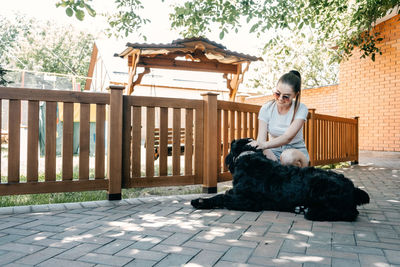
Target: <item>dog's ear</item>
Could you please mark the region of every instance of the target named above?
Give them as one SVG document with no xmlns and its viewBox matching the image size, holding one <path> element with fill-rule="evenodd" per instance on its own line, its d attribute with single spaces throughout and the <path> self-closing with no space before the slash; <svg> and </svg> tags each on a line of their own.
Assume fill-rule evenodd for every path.
<svg viewBox="0 0 400 267">
<path fill-rule="evenodd" d="M 233 170 L 233 166 L 234 162 L 233 163 L 234 155 L 233 157 L 232 153 L 230 153 L 226 156 L 225 160 L 225 164 L 229 169 L 230 171 L 232 167 Z"/>
</svg>

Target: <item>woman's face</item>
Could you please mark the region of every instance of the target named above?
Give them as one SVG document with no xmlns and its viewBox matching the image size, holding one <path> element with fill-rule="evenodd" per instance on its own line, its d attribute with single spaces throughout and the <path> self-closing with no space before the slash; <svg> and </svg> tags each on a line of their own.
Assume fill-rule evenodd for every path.
<svg viewBox="0 0 400 267">
<path fill-rule="evenodd" d="M 295 98 L 295 94 L 292 87 L 289 85 L 288 84 L 279 82 L 276 89 L 274 93 L 275 98 L 278 105 L 286 107 L 290 107 L 291 104 L 293 99 Z"/>
</svg>

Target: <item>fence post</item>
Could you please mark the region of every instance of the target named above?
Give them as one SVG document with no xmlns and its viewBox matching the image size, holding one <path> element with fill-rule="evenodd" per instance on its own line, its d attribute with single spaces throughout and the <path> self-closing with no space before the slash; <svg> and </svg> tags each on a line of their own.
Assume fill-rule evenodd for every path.
<svg viewBox="0 0 400 267">
<path fill-rule="evenodd" d="M 356 160 L 352 161 L 351 164 L 351 165 L 355 165 L 359 163 L 359 117 L 357 116 L 353 118 L 356 120 L 355 135 L 355 148 Z"/>
<path fill-rule="evenodd" d="M 122 124 L 123 96 L 122 94 L 125 87 L 121 86 L 110 85 L 108 89 L 110 92 L 109 122 L 108 133 L 108 148 L 107 167 L 108 165 L 107 177 L 109 181 L 108 194 L 108 200 L 121 200 L 122 174 Z"/>
<path fill-rule="evenodd" d="M 316 143 L 316 126 L 315 113 L 315 109 L 309 109 L 310 114 L 309 125 L 309 146 L 310 166 L 315 166 L 316 152 L 315 153 Z"/>
<path fill-rule="evenodd" d="M 218 172 L 217 163 L 217 98 L 218 94 L 209 92 L 208 93 L 202 94 L 203 98 L 204 112 L 204 142 L 203 149 L 204 153 L 203 168 L 203 193 L 217 193 L 217 170 Z"/>
</svg>

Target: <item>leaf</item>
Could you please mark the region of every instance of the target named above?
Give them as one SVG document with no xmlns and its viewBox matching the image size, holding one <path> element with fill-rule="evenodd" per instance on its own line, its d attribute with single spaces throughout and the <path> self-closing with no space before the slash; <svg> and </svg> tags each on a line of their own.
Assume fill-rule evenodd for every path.
<svg viewBox="0 0 400 267">
<path fill-rule="evenodd" d="M 81 21 L 83 21 L 85 14 L 82 10 L 76 10 L 75 13 L 76 18 Z"/>
<path fill-rule="evenodd" d="M 93 17 L 96 16 L 96 12 L 90 5 L 86 4 L 85 3 L 85 7 L 89 15 Z"/>
<path fill-rule="evenodd" d="M 254 32 L 259 26 L 259 24 L 255 24 L 251 27 L 250 32 L 250 33 Z"/>
<path fill-rule="evenodd" d="M 67 15 L 67 16 L 71 17 L 73 15 L 73 11 L 69 6 L 65 11 Z"/>
<path fill-rule="evenodd" d="M 224 31 L 221 31 L 219 35 L 219 38 L 222 39 L 224 38 Z"/>
</svg>

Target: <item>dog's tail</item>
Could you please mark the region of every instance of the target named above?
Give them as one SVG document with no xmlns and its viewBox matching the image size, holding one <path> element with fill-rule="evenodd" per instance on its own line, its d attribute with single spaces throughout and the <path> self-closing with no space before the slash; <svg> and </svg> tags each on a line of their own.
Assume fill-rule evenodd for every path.
<svg viewBox="0 0 400 267">
<path fill-rule="evenodd" d="M 363 190 L 356 187 L 355 186 L 354 193 L 355 201 L 356 205 L 360 205 L 369 203 L 370 202 L 370 198 L 368 194 L 368 193 Z"/>
</svg>

